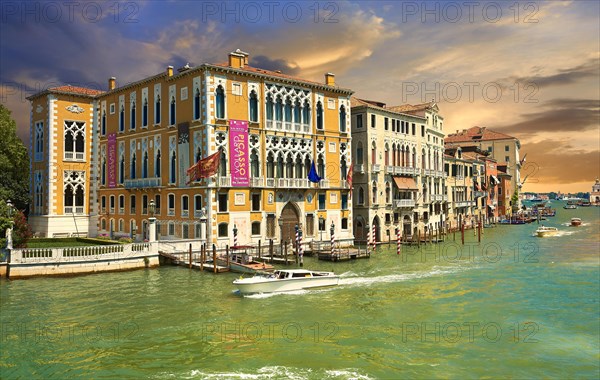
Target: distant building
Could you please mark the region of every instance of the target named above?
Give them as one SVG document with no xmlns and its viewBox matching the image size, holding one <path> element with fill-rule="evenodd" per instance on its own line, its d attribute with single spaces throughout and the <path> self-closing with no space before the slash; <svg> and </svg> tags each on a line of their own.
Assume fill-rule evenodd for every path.
<svg viewBox="0 0 600 380">
<path fill-rule="evenodd" d="M 449 134 L 445 139 L 446 147 L 461 146 L 461 147 L 470 146 L 474 146 L 489 153 L 489 156 L 497 161 L 498 165 L 504 165 L 507 169 L 506 174 L 511 176 L 509 190 L 512 196 L 515 189 L 520 189 L 522 184 L 520 176 L 521 162 L 519 151 L 520 149 L 520 141 L 514 137 L 482 127 L 472 127 L 472 128 L 460 131 L 457 130 L 455 134 Z"/>
<path fill-rule="evenodd" d="M 597 205 L 600 205 L 600 180 L 597 178 L 594 185 L 592 186 L 592 190 L 590 193 L 590 203 Z"/>
<path fill-rule="evenodd" d="M 376 241 L 386 241 L 390 238 L 394 239 L 396 226 L 401 228 L 403 236 L 441 228 L 441 224 L 444 220 L 445 186 L 445 177 L 443 169 L 443 119 L 435 102 L 416 105 L 406 105 L 390 107 L 383 103 L 353 97 L 351 101 L 352 109 L 352 135 L 354 171 L 353 191 L 354 233 L 357 240 L 366 240 L 368 231 L 374 230 Z"/>
<path fill-rule="evenodd" d="M 507 173 L 508 170 L 506 165 L 498 165 L 498 178 L 500 179 L 500 183 L 498 187 L 498 213 L 499 217 L 506 217 L 512 215 L 512 207 L 511 198 L 513 194 L 512 187 L 512 180 L 511 175 Z"/>
</svg>

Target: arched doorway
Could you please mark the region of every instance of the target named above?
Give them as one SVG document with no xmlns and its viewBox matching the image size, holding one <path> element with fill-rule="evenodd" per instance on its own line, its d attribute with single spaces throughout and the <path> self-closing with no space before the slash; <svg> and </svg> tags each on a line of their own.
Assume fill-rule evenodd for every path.
<svg viewBox="0 0 600 380">
<path fill-rule="evenodd" d="M 289 201 L 282 210 L 280 218 L 283 222 L 282 230 L 281 233 L 282 241 L 295 241 L 295 229 L 296 225 L 299 225 L 299 213 L 296 205 Z"/>
<path fill-rule="evenodd" d="M 364 225 L 364 221 L 362 217 L 358 216 L 355 220 L 354 236 L 356 242 L 361 242 L 366 240 L 366 236 L 367 232 Z"/>
<path fill-rule="evenodd" d="M 406 215 L 405 215 L 403 219 L 403 236 L 409 236 L 412 234 L 411 221 L 410 216 Z"/>
<path fill-rule="evenodd" d="M 380 220 L 378 216 L 375 216 L 373 220 L 373 224 L 372 227 L 374 230 L 374 238 L 376 242 L 380 242 L 381 241 L 381 237 Z"/>
</svg>

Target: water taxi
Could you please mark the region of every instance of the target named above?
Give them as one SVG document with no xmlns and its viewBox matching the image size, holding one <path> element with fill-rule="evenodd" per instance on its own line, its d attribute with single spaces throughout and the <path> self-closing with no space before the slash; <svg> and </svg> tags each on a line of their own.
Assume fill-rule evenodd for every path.
<svg viewBox="0 0 600 380">
<path fill-rule="evenodd" d="M 542 226 L 538 228 L 535 232 L 537 237 L 545 237 L 552 236 L 556 235 L 559 231 L 556 227 L 546 227 L 542 225 Z"/>
<path fill-rule="evenodd" d="M 239 290 L 241 294 L 268 293 L 290 291 L 321 287 L 337 286 L 339 282 L 339 276 L 332 272 L 313 271 L 302 269 L 292 269 L 288 270 L 276 270 L 273 274 L 266 276 L 257 276 L 249 278 L 241 278 L 232 282 Z"/>
<path fill-rule="evenodd" d="M 571 218 L 571 226 L 580 226 L 582 224 L 582 220 L 579 218 Z"/>
</svg>

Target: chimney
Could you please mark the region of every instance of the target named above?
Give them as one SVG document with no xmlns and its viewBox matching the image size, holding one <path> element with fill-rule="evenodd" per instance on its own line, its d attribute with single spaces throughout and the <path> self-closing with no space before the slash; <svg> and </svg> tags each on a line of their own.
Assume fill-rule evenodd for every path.
<svg viewBox="0 0 600 380">
<path fill-rule="evenodd" d="M 325 76 L 325 84 L 331 86 L 335 86 L 335 75 L 332 73 L 326 73 Z"/>
<path fill-rule="evenodd" d="M 239 49 L 235 49 L 237 50 L 234 52 L 229 53 L 229 58 L 228 63 L 230 67 L 235 68 L 244 68 L 245 65 L 248 64 L 248 53 L 243 52 Z"/>
<path fill-rule="evenodd" d="M 172 77 L 173 75 L 173 66 L 168 66 L 166 72 L 168 77 Z"/>
<path fill-rule="evenodd" d="M 108 90 L 110 91 L 115 89 L 116 87 L 116 78 L 114 77 L 110 77 L 108 81 Z"/>
</svg>

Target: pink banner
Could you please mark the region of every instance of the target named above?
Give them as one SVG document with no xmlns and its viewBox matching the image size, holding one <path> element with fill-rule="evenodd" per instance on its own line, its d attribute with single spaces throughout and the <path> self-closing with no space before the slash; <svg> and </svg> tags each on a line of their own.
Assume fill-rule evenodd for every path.
<svg viewBox="0 0 600 380">
<path fill-rule="evenodd" d="M 248 144 L 248 122 L 240 120 L 229 120 L 229 145 L 230 155 L 229 153 L 232 187 L 249 187 L 249 167 Z"/>
<path fill-rule="evenodd" d="M 107 137 L 107 167 L 108 187 L 112 188 L 116 187 L 117 169 L 117 154 L 116 150 L 117 146 L 116 133 L 110 133 Z"/>
</svg>

